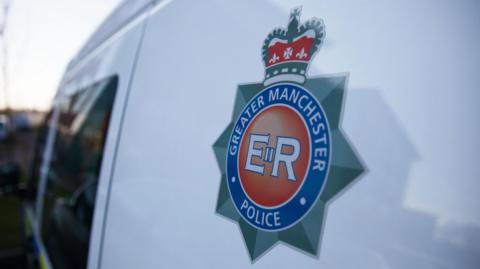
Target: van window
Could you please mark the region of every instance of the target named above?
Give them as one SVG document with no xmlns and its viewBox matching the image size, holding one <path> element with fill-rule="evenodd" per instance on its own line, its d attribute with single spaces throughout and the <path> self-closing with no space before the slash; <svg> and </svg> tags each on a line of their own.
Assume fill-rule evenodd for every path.
<svg viewBox="0 0 480 269">
<path fill-rule="evenodd" d="M 89 241 L 98 180 L 101 166 L 106 135 L 108 131 L 110 116 L 114 102 L 118 81 L 117 76 L 99 82 L 85 89 L 80 90 L 60 101 L 60 111 L 52 157 L 49 170 L 42 220 L 42 237 L 52 264 L 56 269 L 67 268 L 86 268 Z"/>
</svg>

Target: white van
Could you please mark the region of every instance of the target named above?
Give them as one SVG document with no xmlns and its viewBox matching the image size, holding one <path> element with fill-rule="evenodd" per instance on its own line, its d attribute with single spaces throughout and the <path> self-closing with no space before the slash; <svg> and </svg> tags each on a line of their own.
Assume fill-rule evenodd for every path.
<svg viewBox="0 0 480 269">
<path fill-rule="evenodd" d="M 230 1 L 144 0 L 123 2 L 98 29 L 66 69 L 52 108 L 39 135 L 31 177 L 25 191 L 25 242 L 30 266 L 44 268 L 372 268 L 479 268 L 480 202 L 478 178 L 478 91 L 472 91 L 480 82 L 471 70 L 478 70 L 478 4 L 469 2 L 405 1 Z"/>
</svg>

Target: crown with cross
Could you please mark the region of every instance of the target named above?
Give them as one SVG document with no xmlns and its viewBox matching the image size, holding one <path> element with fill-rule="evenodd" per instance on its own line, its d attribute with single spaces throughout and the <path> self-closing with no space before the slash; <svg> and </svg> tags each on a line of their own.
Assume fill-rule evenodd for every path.
<svg viewBox="0 0 480 269">
<path fill-rule="evenodd" d="M 323 22 L 321 19 L 313 18 L 300 25 L 300 19 L 301 7 L 292 9 L 287 29 L 283 28 L 277 28 L 272 31 L 265 40 L 262 49 L 262 55 L 265 66 L 265 77 L 264 84 L 265 86 L 282 81 L 289 81 L 303 84 L 306 78 L 306 74 L 309 63 L 313 56 L 319 49 L 325 35 Z"/>
</svg>

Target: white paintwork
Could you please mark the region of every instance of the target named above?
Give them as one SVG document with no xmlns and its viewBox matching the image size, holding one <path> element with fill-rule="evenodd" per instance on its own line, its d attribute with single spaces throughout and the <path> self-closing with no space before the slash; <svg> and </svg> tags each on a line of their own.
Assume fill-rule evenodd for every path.
<svg viewBox="0 0 480 269">
<path fill-rule="evenodd" d="M 252 265 L 249 259 L 238 226 L 214 213 L 220 177 L 211 146 L 230 120 L 236 84 L 263 80 L 264 71 L 260 56 L 262 41 L 273 28 L 287 24 L 288 12 L 272 4 L 256 1 L 186 1 L 178 0 L 155 12 L 149 19 L 130 95 L 114 172 L 103 247 L 102 268 L 158 268 L 162 267 L 193 268 L 246 268 L 251 266 L 259 268 L 319 268 L 474 268 L 478 261 L 472 245 L 457 245 L 438 235 L 438 219 L 436 215 L 405 207 L 405 197 L 410 169 L 419 158 L 416 142 L 406 135 L 412 130 L 405 130 L 405 122 L 419 122 L 416 117 L 423 114 L 425 107 L 411 105 L 429 100 L 439 90 L 426 88 L 417 80 L 423 76 L 435 81 L 435 74 L 424 69 L 421 75 L 412 74 L 412 83 L 404 82 L 409 78 L 398 73 L 398 67 L 390 65 L 387 56 L 416 53 L 421 57 L 422 50 L 401 50 L 405 45 L 401 44 L 391 51 L 384 39 L 399 37 L 387 25 L 372 36 L 366 24 L 363 28 L 344 14 L 368 12 L 370 8 L 366 5 L 325 4 L 322 10 L 313 3 L 304 3 L 302 19 L 316 16 L 324 18 L 327 35 L 326 44 L 314 59 L 309 75 L 351 71 L 344 118 L 344 128 L 371 171 L 332 203 L 328 211 L 319 260 L 282 245 L 277 246 Z M 423 63 L 421 58 L 413 58 L 409 64 Z M 378 23 L 388 23 L 388 17 L 380 17 Z M 392 96 L 398 97 L 393 108 L 390 104 Z M 424 42 L 418 34 L 412 33 L 419 43 Z M 460 236 L 464 236 L 469 231 L 459 229 Z M 424 161 L 421 165 L 432 168 L 431 163 Z M 415 100 L 414 92 L 424 100 Z M 397 111 L 407 111 L 398 118 Z M 426 105 L 427 109 L 437 110 L 436 107 Z M 374 3 L 383 12 L 381 3 Z M 406 65 L 408 62 L 399 62 L 395 65 Z"/>
<path fill-rule="evenodd" d="M 63 87 L 75 89 L 111 74 L 120 74 L 120 85 L 109 132 L 100 180 L 90 249 L 89 268 L 424 268 L 478 268 L 480 253 L 480 184 L 474 179 L 478 176 L 479 126 L 478 93 L 480 62 L 477 46 L 479 42 L 477 2 L 459 1 L 457 5 L 434 1 L 404 1 L 397 3 L 371 0 L 360 3 L 341 0 L 303 1 L 231 1 L 219 0 L 197 1 L 177 0 L 169 3 L 161 2 L 150 11 L 137 60 L 135 55 L 145 17 L 141 17 L 73 68 L 86 72 L 68 71 L 73 80 Z M 350 73 L 344 113 L 343 128 L 370 171 L 329 205 L 319 258 L 311 257 L 284 245 L 278 245 L 252 265 L 249 259 L 240 230 L 235 224 L 215 213 L 220 174 L 211 146 L 230 121 L 237 84 L 263 81 L 264 69 L 261 59 L 261 46 L 268 33 L 277 26 L 285 27 L 288 20 L 288 9 L 303 4 L 301 20 L 315 16 L 323 19 L 326 27 L 326 43 L 315 57 L 308 72 L 310 76 L 343 72 Z"/>
</svg>

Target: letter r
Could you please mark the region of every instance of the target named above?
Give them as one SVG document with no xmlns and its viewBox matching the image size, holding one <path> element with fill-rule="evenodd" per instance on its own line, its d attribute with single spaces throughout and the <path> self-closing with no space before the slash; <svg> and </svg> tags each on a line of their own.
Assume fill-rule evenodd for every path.
<svg viewBox="0 0 480 269">
<path fill-rule="evenodd" d="M 300 152 L 300 144 L 298 140 L 294 138 L 284 137 L 277 137 L 277 143 L 275 153 L 274 161 L 271 175 L 277 177 L 280 163 L 284 161 L 287 171 L 287 178 L 292 181 L 296 181 L 292 163 L 298 159 Z M 286 154 L 282 153 L 283 146 L 289 146 L 293 148 L 292 154 Z"/>
</svg>

